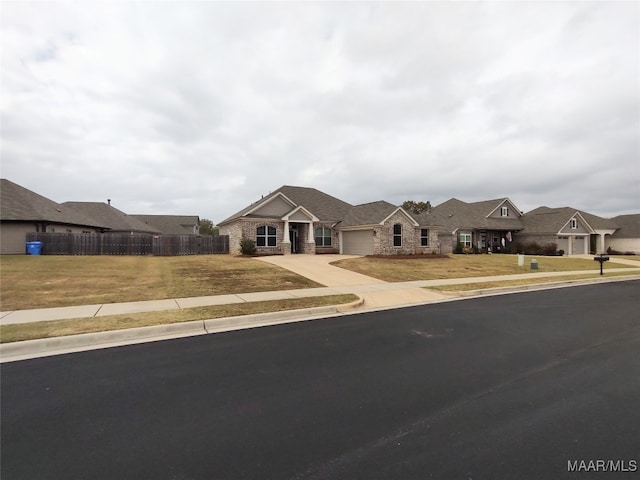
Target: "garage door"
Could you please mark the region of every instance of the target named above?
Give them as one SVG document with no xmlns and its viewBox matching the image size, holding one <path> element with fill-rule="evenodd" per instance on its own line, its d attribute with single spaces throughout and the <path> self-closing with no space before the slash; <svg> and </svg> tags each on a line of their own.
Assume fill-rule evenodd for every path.
<svg viewBox="0 0 640 480">
<path fill-rule="evenodd" d="M 342 233 L 343 251 L 344 254 L 362 255 L 369 255 L 373 254 L 373 230 L 364 230 L 362 231 L 351 231 Z"/>
</svg>

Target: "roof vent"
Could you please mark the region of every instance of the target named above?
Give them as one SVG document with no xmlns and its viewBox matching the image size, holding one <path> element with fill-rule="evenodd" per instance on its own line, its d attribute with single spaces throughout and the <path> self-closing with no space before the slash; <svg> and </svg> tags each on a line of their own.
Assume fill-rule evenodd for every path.
<svg viewBox="0 0 640 480">
<path fill-rule="evenodd" d="M 110 207 L 111 204 L 111 199 L 107 199 L 107 202 Z"/>
</svg>

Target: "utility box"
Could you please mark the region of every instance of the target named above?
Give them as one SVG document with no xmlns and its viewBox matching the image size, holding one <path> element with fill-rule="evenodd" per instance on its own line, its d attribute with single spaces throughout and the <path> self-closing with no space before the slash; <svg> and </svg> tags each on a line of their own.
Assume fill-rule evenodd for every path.
<svg viewBox="0 0 640 480">
<path fill-rule="evenodd" d="M 537 259 L 532 259 L 531 262 L 530 266 L 531 270 L 538 270 L 538 263 Z"/>
<path fill-rule="evenodd" d="M 525 258 L 523 254 L 518 254 L 518 266 L 522 267 L 523 265 L 524 267 L 525 259 Z"/>
</svg>

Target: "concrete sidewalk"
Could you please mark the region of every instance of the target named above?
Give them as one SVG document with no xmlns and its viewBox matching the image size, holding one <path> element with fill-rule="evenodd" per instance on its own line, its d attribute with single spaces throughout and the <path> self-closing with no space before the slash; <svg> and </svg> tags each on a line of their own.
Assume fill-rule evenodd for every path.
<svg viewBox="0 0 640 480">
<path fill-rule="evenodd" d="M 0 363 L 39 357 L 205 334 L 331 317 L 346 314 L 463 299 L 473 296 L 490 295 L 582 284 L 640 279 L 640 262 L 622 262 L 639 268 L 606 268 L 605 273 L 624 272 L 630 274 L 625 276 L 606 276 L 588 279 L 521 286 L 511 286 L 456 293 L 443 293 L 424 288 L 442 286 L 528 279 L 540 279 L 575 275 L 599 273 L 599 269 L 567 272 L 528 272 L 522 274 L 400 282 L 386 282 L 329 265 L 331 261 L 346 256 L 318 255 L 297 255 L 264 258 L 260 260 L 283 267 L 328 286 L 324 287 L 221 295 L 95 305 L 76 306 L 0 312 L 0 325 L 5 325 L 76 318 L 91 318 L 109 315 L 128 314 L 227 304 L 342 294 L 356 294 L 361 300 L 342 306 L 319 307 L 180 323 L 25 341 L 0 344 Z"/>
<path fill-rule="evenodd" d="M 555 272 L 529 272 L 520 274 L 399 282 L 386 282 L 362 275 L 354 276 L 344 275 L 344 273 L 353 273 L 337 267 L 331 267 L 341 272 L 332 272 L 336 286 L 261 292 L 249 292 L 245 293 L 132 302 L 22 310 L 0 312 L 0 325 L 4 325 L 78 318 L 90 318 L 111 315 L 173 310 L 177 309 L 251 302 L 344 294 L 356 294 L 365 300 L 358 308 L 363 311 L 383 307 L 401 306 L 441 300 L 464 295 L 455 295 L 433 291 L 426 288 L 453 285 L 493 282 L 506 282 L 513 280 L 550 278 L 574 275 L 599 273 L 598 269 L 583 271 Z M 620 268 L 607 268 L 606 273 L 624 272 L 640 274 L 640 263 L 638 269 Z M 358 283 L 347 283 L 346 278 L 350 278 Z"/>
</svg>

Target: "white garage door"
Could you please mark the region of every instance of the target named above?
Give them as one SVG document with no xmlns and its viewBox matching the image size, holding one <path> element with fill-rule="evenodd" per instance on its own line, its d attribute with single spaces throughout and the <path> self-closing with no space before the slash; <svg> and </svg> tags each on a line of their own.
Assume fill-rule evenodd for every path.
<svg viewBox="0 0 640 480">
<path fill-rule="evenodd" d="M 342 233 L 343 251 L 344 254 L 362 255 L 369 255 L 373 254 L 373 230 L 364 230 L 362 231 L 351 231 Z"/>
</svg>

